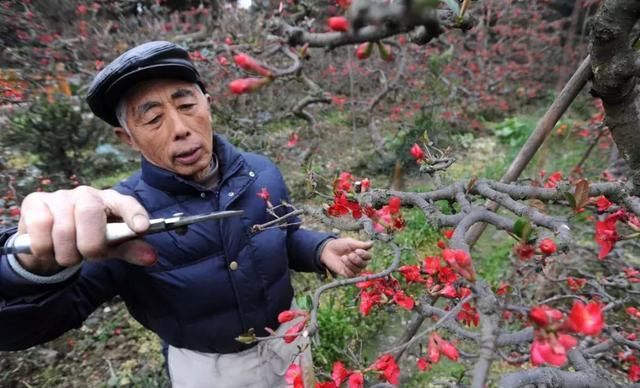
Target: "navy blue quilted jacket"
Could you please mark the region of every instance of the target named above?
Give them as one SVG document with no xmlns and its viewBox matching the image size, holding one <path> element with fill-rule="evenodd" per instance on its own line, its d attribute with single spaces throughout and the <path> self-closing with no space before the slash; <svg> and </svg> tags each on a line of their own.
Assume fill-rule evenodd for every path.
<svg viewBox="0 0 640 388">
<path fill-rule="evenodd" d="M 153 218 L 170 216 L 176 213 L 193 214 L 230 209 L 244 209 L 244 216 L 200 223 L 190 226 L 186 234 L 162 233 L 145 237 L 159 252 L 159 261 L 151 267 L 140 267 L 118 260 L 84 263 L 79 274 L 61 284 L 45 285 L 32 283 L 19 277 L 9 266 L 4 258 L 0 258 L 0 350 L 22 349 L 53 339 L 69 329 L 79 327 L 89 314 L 104 302 L 120 294 L 133 317 L 173 346 L 205 352 L 227 353 L 240 351 L 248 347 L 233 339 L 253 328 L 258 335 L 266 335 L 264 327 L 277 328 L 277 313 L 289 308 L 293 295 L 288 268 L 298 271 L 322 272 L 322 265 L 318 262 L 317 250 L 330 235 L 301 229 L 296 225 L 253 232 L 251 226 L 270 221 L 264 200 L 256 195 L 262 187 L 267 187 L 274 205 L 287 200 L 287 189 L 278 168 L 266 158 L 255 154 L 240 152 L 219 136 L 215 136 L 215 148 L 221 170 L 220 184 L 212 192 L 143 160 L 141 170 L 114 188 L 139 200 Z M 13 231 L 7 231 L 0 238 L 2 245 Z"/>
</svg>

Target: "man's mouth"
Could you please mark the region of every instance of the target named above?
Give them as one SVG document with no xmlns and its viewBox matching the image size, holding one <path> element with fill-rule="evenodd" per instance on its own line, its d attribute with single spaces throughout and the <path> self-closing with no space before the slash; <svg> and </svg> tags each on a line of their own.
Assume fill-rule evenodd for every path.
<svg viewBox="0 0 640 388">
<path fill-rule="evenodd" d="M 197 146 L 176 154 L 174 159 L 179 163 L 184 165 L 188 165 L 192 164 L 196 162 L 200 159 L 202 151 L 200 146 Z"/>
</svg>

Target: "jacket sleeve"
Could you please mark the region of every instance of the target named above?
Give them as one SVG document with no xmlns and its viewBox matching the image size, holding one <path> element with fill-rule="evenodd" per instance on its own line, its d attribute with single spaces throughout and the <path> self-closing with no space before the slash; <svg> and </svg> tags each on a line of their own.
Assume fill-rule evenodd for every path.
<svg viewBox="0 0 640 388">
<path fill-rule="evenodd" d="M 117 279 L 123 269 L 119 262 L 112 261 L 100 262 L 84 262 L 80 271 L 70 278 L 59 283 L 47 284 L 35 283 L 22 277 L 15 272 L 8 263 L 7 257 L 3 255 L 0 259 L 0 350 L 20 350 L 52 340 L 70 329 L 79 327 L 89 314 L 102 304 L 115 296 Z M 7 239 L 16 232 L 14 228 L 0 233 L 0 246 L 4 246 Z"/>
</svg>

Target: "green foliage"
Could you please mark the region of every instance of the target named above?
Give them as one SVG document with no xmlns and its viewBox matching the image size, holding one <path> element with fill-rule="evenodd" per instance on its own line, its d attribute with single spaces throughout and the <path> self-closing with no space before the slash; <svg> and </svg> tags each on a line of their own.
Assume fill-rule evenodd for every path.
<svg viewBox="0 0 640 388">
<path fill-rule="evenodd" d="M 533 123 L 525 121 L 521 118 L 517 117 L 512 117 L 504 120 L 491 128 L 495 136 L 499 139 L 501 143 L 506 144 L 512 147 L 521 147 L 525 142 L 534 127 Z"/>
<path fill-rule="evenodd" d="M 0 145 L 11 152 L 17 158 L 16 153 L 20 153 L 20 158 L 39 169 L 44 176 L 52 178 L 59 177 L 58 181 L 64 181 L 74 175 L 84 181 L 92 177 L 132 170 L 132 166 L 126 164 L 127 158 L 113 146 L 103 143 L 111 132 L 106 125 L 83 110 L 85 105 L 81 104 L 82 108 L 78 107 L 76 102 L 66 96 L 60 96 L 52 104 L 45 99 L 37 99 L 28 111 L 16 115 L 12 117 L 6 130 L 0 136 Z M 106 152 L 96 152 L 100 147 L 110 149 Z"/>
<path fill-rule="evenodd" d="M 489 243 L 489 246 L 480 249 L 481 254 L 475 255 L 474 253 L 474 264 L 479 276 L 491 284 L 496 284 L 503 278 L 505 269 L 509 267 L 509 257 L 514 240 L 509 238 L 501 244 L 497 244 L 494 242 Z M 482 240 L 477 244 L 482 245 Z"/>
<path fill-rule="evenodd" d="M 39 157 L 35 165 L 46 174 L 50 175 L 62 172 L 67 176 L 74 175 L 77 165 L 83 165 L 89 161 L 85 151 L 96 146 L 101 137 L 101 133 L 107 133 L 102 129 L 87 125 L 80 110 L 76 109 L 69 99 L 60 98 L 55 103 L 50 103 L 43 99 L 37 100 L 26 113 L 20 114 L 13 117 L 6 132 L 2 134 L 1 142 L 3 147 L 10 147 L 25 152 L 31 152 Z"/>
</svg>

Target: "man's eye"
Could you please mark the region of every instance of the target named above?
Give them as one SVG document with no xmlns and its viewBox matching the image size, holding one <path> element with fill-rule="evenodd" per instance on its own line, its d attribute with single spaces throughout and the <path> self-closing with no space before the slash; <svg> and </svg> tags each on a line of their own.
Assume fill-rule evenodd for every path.
<svg viewBox="0 0 640 388">
<path fill-rule="evenodd" d="M 197 104 L 191 103 L 187 104 L 183 104 L 179 106 L 179 109 L 184 110 L 188 110 L 194 107 Z"/>
<path fill-rule="evenodd" d="M 146 123 L 147 125 L 154 124 L 158 123 L 160 120 L 161 116 L 159 115 L 157 116 L 155 116 L 150 120 Z"/>
</svg>

